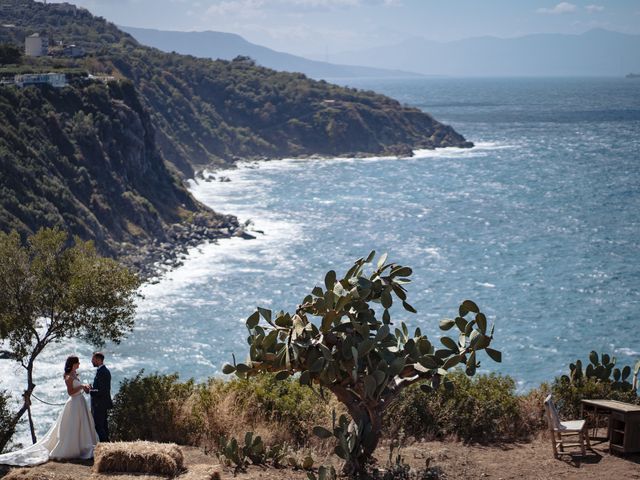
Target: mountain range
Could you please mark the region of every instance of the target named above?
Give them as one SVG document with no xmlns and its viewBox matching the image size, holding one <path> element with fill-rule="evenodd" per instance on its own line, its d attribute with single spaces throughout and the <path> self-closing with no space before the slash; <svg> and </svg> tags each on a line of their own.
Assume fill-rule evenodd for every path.
<svg viewBox="0 0 640 480">
<path fill-rule="evenodd" d="M 579 35 L 559 34 L 535 34 L 512 38 L 478 37 L 448 42 L 438 42 L 416 37 L 394 45 L 385 45 L 363 50 L 331 54 L 332 63 L 320 61 L 325 55 L 311 54 L 310 59 L 273 50 L 250 42 L 235 34 L 211 31 L 193 32 L 167 31 L 129 27 L 120 27 L 140 42 L 167 52 L 173 51 L 199 57 L 230 60 L 238 56 L 248 56 L 263 66 L 283 71 L 300 72 L 314 78 L 373 77 L 413 77 L 439 75 L 458 76 L 622 76 L 630 72 L 640 71 L 640 35 L 632 35 L 600 29 L 594 29 Z"/>
<path fill-rule="evenodd" d="M 480 37 L 448 42 L 439 42 L 418 38 L 409 39 L 395 45 L 383 46 L 358 51 L 338 53 L 331 56 L 331 61 L 337 63 L 354 63 L 371 67 L 381 67 L 414 71 L 426 75 L 477 76 L 623 76 L 627 73 L 640 71 L 640 35 L 632 35 L 600 29 L 594 29 L 579 35 L 559 34 L 535 34 L 512 38 Z"/>
<path fill-rule="evenodd" d="M 380 78 L 399 77 L 405 78 L 412 77 L 418 77 L 422 75 L 409 71 L 393 70 L 382 67 L 372 67 L 349 65 L 338 65 L 322 61 L 312 60 L 298 56 L 273 50 L 266 47 L 254 44 L 236 34 L 213 31 L 191 32 L 169 31 L 123 26 L 120 29 L 130 34 L 142 44 L 154 47 L 166 52 L 173 52 L 205 58 L 231 60 L 238 56 L 246 56 L 251 58 L 259 65 L 279 71 L 300 72 L 312 78 L 376 77 Z"/>
</svg>

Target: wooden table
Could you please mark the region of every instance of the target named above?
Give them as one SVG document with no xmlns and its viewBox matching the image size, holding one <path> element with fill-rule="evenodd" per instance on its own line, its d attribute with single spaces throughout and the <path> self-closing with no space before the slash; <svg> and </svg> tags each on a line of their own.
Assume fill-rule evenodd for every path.
<svg viewBox="0 0 640 480">
<path fill-rule="evenodd" d="M 608 430 L 609 452 L 632 453 L 640 452 L 640 405 L 635 405 L 613 400 L 606 400 L 594 399 L 592 400 L 582 400 L 581 408 L 584 417 L 585 410 L 593 412 L 596 417 L 600 414 L 605 414 L 609 415 Z"/>
</svg>

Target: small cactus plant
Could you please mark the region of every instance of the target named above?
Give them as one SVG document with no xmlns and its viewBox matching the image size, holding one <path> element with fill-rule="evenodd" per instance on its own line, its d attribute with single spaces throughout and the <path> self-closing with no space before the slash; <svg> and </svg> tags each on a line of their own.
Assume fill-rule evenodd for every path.
<svg viewBox="0 0 640 480">
<path fill-rule="evenodd" d="M 388 262 L 386 254 L 382 255 L 370 275 L 364 272 L 366 265 L 372 263 L 376 252 L 371 252 L 367 257 L 358 259 L 341 279 L 333 269 L 326 274 L 323 286 L 316 286 L 292 314 L 259 308 L 247 319 L 249 358 L 247 363 L 224 364 L 223 373 L 245 377 L 265 372 L 276 372 L 276 379 L 285 379 L 297 373 L 300 384 L 309 386 L 324 399 L 324 390 L 330 390 L 346 408 L 351 419 L 344 416 L 334 422 L 333 432 L 318 426 L 314 431 L 323 438 L 336 437 L 335 453 L 346 461 L 343 470 L 347 475 L 363 473 L 381 437 L 383 412 L 398 396 L 403 389 L 418 382 L 424 382 L 420 387 L 429 392 L 442 384 L 446 387 L 452 386 L 445 378 L 448 370 L 462 363 L 468 376 L 474 375 L 480 364 L 479 353 L 484 350 L 493 361 L 501 362 L 501 352 L 489 348 L 493 338 L 494 327 L 488 328 L 486 317 L 474 302 L 466 300 L 460 305 L 456 319 L 440 321 L 441 330 L 457 329 L 457 335 L 441 337 L 439 347 L 434 344 L 417 328 L 412 336 L 403 321 L 393 330 L 390 310 L 393 304 L 401 304 L 406 312 L 417 313 L 408 302 L 406 286 L 412 273 L 411 268 Z M 373 305 L 379 305 L 382 312 L 380 319 Z M 320 317 L 317 325 L 309 317 Z"/>
<path fill-rule="evenodd" d="M 337 476 L 336 469 L 332 466 L 320 466 L 318 470 L 317 475 L 312 472 L 307 472 L 307 480 L 336 480 Z"/>
<path fill-rule="evenodd" d="M 270 461 L 274 466 L 278 466 L 284 457 L 286 452 L 286 446 L 281 444 L 266 447 L 260 436 L 254 436 L 253 432 L 246 432 L 243 444 L 233 437 L 228 440 L 225 436 L 221 436 L 218 441 L 218 449 L 216 453 L 220 460 L 224 465 L 229 467 L 234 466 L 235 472 L 244 471 L 250 462 L 256 465 L 264 464 Z"/>
</svg>

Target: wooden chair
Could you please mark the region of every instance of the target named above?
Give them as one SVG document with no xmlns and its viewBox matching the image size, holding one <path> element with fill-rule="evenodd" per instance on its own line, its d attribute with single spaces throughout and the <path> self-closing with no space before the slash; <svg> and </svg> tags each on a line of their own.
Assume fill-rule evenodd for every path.
<svg viewBox="0 0 640 480">
<path fill-rule="evenodd" d="M 556 408 L 551 399 L 551 395 L 548 395 L 544 402 L 549 428 L 551 435 L 553 450 L 555 458 L 559 458 L 559 452 L 564 453 L 564 447 L 575 446 L 580 446 L 582 456 L 586 456 L 585 442 L 587 448 L 591 449 L 586 422 L 585 420 L 581 420 L 561 421 Z M 569 443 L 562 437 L 578 435 L 579 442 Z"/>
</svg>

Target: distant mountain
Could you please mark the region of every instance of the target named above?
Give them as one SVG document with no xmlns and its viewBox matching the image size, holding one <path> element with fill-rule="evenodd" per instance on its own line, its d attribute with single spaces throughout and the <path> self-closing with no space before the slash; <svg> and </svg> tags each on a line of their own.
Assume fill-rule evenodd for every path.
<svg viewBox="0 0 640 480">
<path fill-rule="evenodd" d="M 489 76 L 622 76 L 628 72 L 640 70 L 640 35 L 631 35 L 599 29 L 595 29 L 580 35 L 552 34 L 537 34 L 514 38 L 481 37 L 443 43 L 431 41 L 421 38 L 413 38 L 396 45 L 375 48 L 354 52 L 348 52 L 332 55 L 332 61 L 339 63 L 355 63 L 372 67 L 382 67 L 394 69 L 407 69 L 428 75 Z"/>
<path fill-rule="evenodd" d="M 166 52 L 174 52 L 204 58 L 231 60 L 238 56 L 248 56 L 262 66 L 281 71 L 299 72 L 313 78 L 376 77 L 418 77 L 422 75 L 408 71 L 348 65 L 337 65 L 321 61 L 312 60 L 286 53 L 280 52 L 248 42 L 242 37 L 235 34 L 212 31 L 193 32 L 165 31 L 132 27 L 122 26 L 118 28 L 133 36 L 136 40 L 142 44 L 154 47 Z"/>
</svg>

